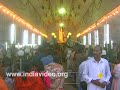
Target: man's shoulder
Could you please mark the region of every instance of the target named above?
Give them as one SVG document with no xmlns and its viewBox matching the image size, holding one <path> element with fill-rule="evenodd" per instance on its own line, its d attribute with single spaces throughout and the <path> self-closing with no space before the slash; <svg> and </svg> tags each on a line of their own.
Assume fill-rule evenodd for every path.
<svg viewBox="0 0 120 90">
<path fill-rule="evenodd" d="M 88 58 L 87 61 L 88 62 L 94 61 L 94 57 L 90 57 L 92 58 Z M 103 58 L 100 59 L 104 62 L 108 62 L 109 61 Z"/>
<path fill-rule="evenodd" d="M 78 66 L 80 67 L 86 64 L 86 61 L 84 61 Z"/>
<path fill-rule="evenodd" d="M 108 63 L 108 60 L 104 58 L 101 58 L 101 62 L 102 61 L 106 63 Z"/>
</svg>

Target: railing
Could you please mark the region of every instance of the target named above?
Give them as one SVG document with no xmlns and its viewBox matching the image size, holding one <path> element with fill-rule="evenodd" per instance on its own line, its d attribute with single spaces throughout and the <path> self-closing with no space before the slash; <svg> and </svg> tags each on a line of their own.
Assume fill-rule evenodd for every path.
<svg viewBox="0 0 120 90">
<path fill-rule="evenodd" d="M 64 85 L 78 85 L 79 83 L 78 84 L 77 79 L 75 81 L 75 83 L 69 83 L 65 82 Z M 69 74 L 76 74 L 76 78 L 78 77 L 78 75 L 77 77 L 78 72 L 66 72 Z M 68 79 L 73 79 L 68 77 L 67 79 L 70 78 Z M 73 75 L 73 77 L 74 77 L 74 76 Z"/>
</svg>

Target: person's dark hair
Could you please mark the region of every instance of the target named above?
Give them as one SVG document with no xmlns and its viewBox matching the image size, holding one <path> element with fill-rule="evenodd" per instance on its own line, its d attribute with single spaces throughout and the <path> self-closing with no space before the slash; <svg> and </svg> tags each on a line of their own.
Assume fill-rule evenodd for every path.
<svg viewBox="0 0 120 90">
<path fill-rule="evenodd" d="M 91 57 L 93 56 L 93 50 L 92 46 L 89 46 L 88 51 L 88 56 Z"/>
<path fill-rule="evenodd" d="M 53 54 L 53 50 L 51 48 L 47 47 L 45 51 L 45 54 L 48 55 L 52 55 Z"/>
<path fill-rule="evenodd" d="M 37 68 L 38 72 L 44 71 L 44 66 L 42 62 L 40 61 L 33 61 L 33 66 L 35 66 Z"/>
<path fill-rule="evenodd" d="M 30 72 L 32 68 L 32 62 L 31 61 L 27 61 L 23 63 L 25 64 L 22 66 L 24 66 L 23 70 L 26 72 Z"/>
<path fill-rule="evenodd" d="M 100 45 L 96 45 L 95 47 L 99 47 L 101 51 L 102 54 L 102 47 Z"/>
<path fill-rule="evenodd" d="M 32 68 L 32 62 L 30 61 L 25 61 L 23 67 L 24 65 L 23 70 L 26 72 L 30 72 Z M 28 80 L 27 79 L 26 76 L 22 77 L 23 82 L 24 81 Z"/>
<path fill-rule="evenodd" d="M 79 45 L 78 49 L 78 53 L 84 53 L 85 51 L 85 46 L 83 45 Z"/>
</svg>

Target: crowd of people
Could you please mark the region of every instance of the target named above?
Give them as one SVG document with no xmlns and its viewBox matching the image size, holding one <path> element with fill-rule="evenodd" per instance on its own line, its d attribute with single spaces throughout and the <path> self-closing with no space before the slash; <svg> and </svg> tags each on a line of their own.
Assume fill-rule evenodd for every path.
<svg viewBox="0 0 120 90">
<path fill-rule="evenodd" d="M 46 45 L 40 46 L 36 45 L 33 49 L 30 49 L 30 52 L 21 57 L 20 57 L 16 54 L 14 58 L 7 57 L 10 55 L 4 54 L 1 50 L 0 55 L 0 90 L 65 90 L 64 87 L 65 81 L 65 77 L 61 76 L 40 76 L 36 77 L 24 76 L 8 76 L 5 74 L 9 72 L 16 73 L 49 73 L 56 73 L 54 74 L 60 73 L 64 73 L 66 70 L 68 73 L 68 78 L 72 78 L 72 81 L 77 83 L 76 84 L 77 90 L 120 90 L 120 52 L 117 53 L 117 56 L 114 62 L 110 62 L 106 57 L 107 52 L 104 50 L 98 45 L 93 48 L 88 48 L 91 50 L 86 49 L 84 45 L 75 44 L 73 47 L 67 47 L 67 45 L 62 45 L 58 44 L 54 45 L 50 45 L 49 43 Z M 65 71 L 65 69 L 62 65 L 62 63 L 67 63 L 67 68 Z M 21 67 L 19 59 L 21 58 L 22 60 L 22 69 Z M 27 47 L 21 49 L 25 51 Z M 12 59 L 15 59 L 13 65 Z"/>
<path fill-rule="evenodd" d="M 89 51 L 88 49 L 87 51 L 84 45 L 77 46 L 79 47 L 74 46 L 74 48 L 67 48 L 67 53 L 66 57 L 67 61 L 67 70 L 73 72 L 77 72 L 69 76 L 72 77 L 73 81 L 78 83 L 78 90 L 120 90 L 120 58 L 120 52 L 117 53 L 115 60 L 112 61 L 108 60 L 107 56 L 107 52 L 101 48 L 102 47 L 98 45 L 93 48 L 91 47 L 89 47 Z"/>
<path fill-rule="evenodd" d="M 20 70 L 20 64 L 19 57 L 16 52 L 14 59 L 16 59 L 14 66 L 14 68 L 12 71 L 12 65 L 9 59 L 11 59 L 12 58 L 8 58 L 7 55 L 1 55 L 4 53 L 1 53 L 0 72 L 0 90 L 63 90 L 64 82 L 64 76 L 60 75 L 62 76 L 50 75 L 49 77 L 49 74 L 47 75 L 44 74 L 46 73 L 55 73 L 53 74 L 60 73 L 64 73 L 64 69 L 62 65 L 59 63 L 61 63 L 60 58 L 61 60 L 60 53 L 59 48 L 60 48 L 58 44 L 57 48 L 55 45 L 54 47 L 51 45 L 47 44 L 46 46 L 40 46 L 36 45 L 32 50 L 31 48 L 29 55 L 25 56 L 26 54 L 24 56 L 20 57 L 22 60 L 22 70 Z M 6 73 L 12 73 L 10 72 L 15 73 L 41 73 L 39 74 L 44 73 L 43 75 L 37 76 L 38 77 L 32 76 L 33 77 L 29 76 L 7 76 Z M 25 49 L 24 47 L 22 50 L 25 51 Z M 27 49 L 29 48 L 27 47 L 26 47 Z M 30 51 L 28 50 L 26 50 L 26 51 Z"/>
</svg>

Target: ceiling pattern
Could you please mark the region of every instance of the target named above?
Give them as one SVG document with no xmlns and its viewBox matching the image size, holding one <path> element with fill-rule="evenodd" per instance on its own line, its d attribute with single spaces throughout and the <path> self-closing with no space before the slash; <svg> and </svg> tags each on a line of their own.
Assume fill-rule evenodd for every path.
<svg viewBox="0 0 120 90">
<path fill-rule="evenodd" d="M 84 30 L 84 29 L 88 27 L 88 23 L 90 24 L 91 21 L 98 20 L 103 13 L 102 12 L 104 11 L 103 8 L 106 9 L 106 8 L 102 6 L 106 6 L 105 4 L 109 1 L 112 3 L 114 2 L 112 1 L 118 1 L 120 0 L 105 0 L 103 4 L 103 0 L 0 0 L 0 4 L 1 3 L 6 6 L 17 14 L 24 19 L 40 30 L 42 32 L 48 35 L 48 36 L 51 35 L 52 32 L 55 32 L 57 36 L 58 35 L 59 23 L 62 22 L 65 24 L 64 31 L 66 35 L 68 32 L 72 32 L 72 35 L 76 36 L 78 32 L 80 32 Z M 64 7 L 66 10 L 66 14 L 63 16 L 62 16 L 58 14 L 58 10 L 60 7 Z M 100 11 L 100 13 L 95 13 L 98 11 Z M 94 17 L 95 14 L 99 16 Z M 109 4 L 108 6 L 110 6 Z"/>
<path fill-rule="evenodd" d="M 1 0 L 0 3 L 1 3 L 9 8 L 15 12 L 20 16 L 29 22 L 33 25 L 42 30 L 42 32 L 46 33 L 55 32 L 60 28 L 59 25 L 60 22 L 64 22 L 65 26 L 65 31 L 66 29 L 68 33 L 69 32 L 73 29 L 77 30 L 80 26 L 81 16 L 84 11 L 85 11 L 84 8 L 88 2 L 89 4 L 94 0 Z M 64 7 L 66 10 L 66 14 L 64 16 L 60 16 L 58 13 L 58 9 L 61 7 Z"/>
</svg>

